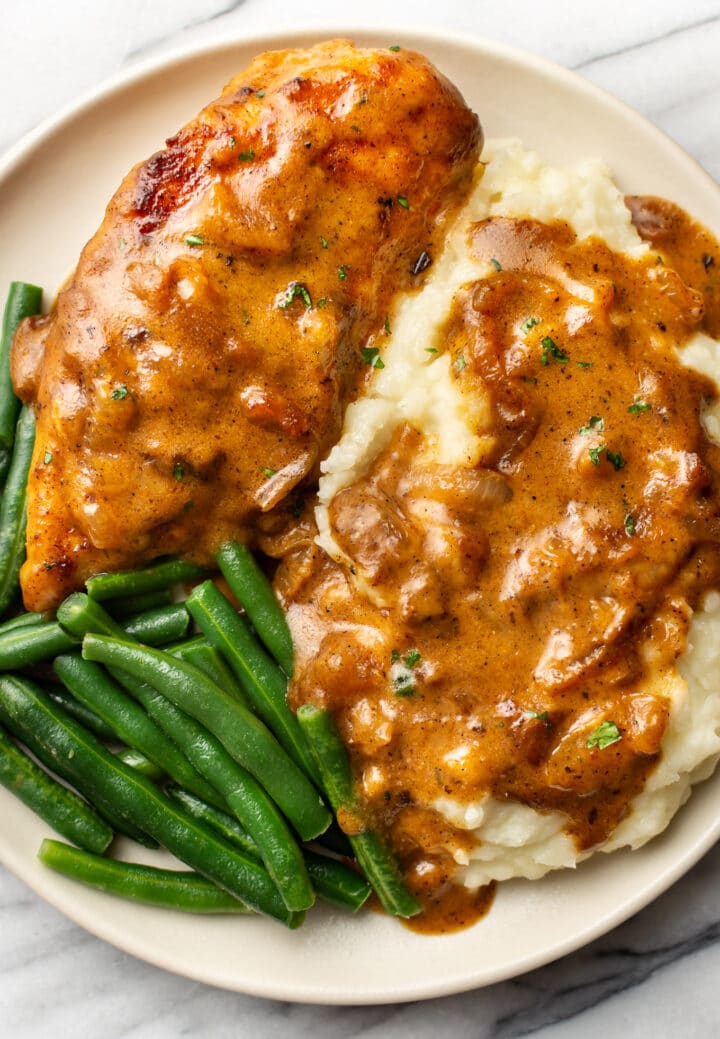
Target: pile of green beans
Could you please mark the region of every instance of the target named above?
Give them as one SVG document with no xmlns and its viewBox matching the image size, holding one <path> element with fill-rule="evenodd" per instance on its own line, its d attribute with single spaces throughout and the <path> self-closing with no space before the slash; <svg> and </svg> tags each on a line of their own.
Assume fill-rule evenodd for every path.
<svg viewBox="0 0 720 1039">
<path fill-rule="evenodd" d="M 287 622 L 267 579 L 246 546 L 228 542 L 217 552 L 217 565 L 245 613 L 247 621 L 209 579 L 197 585 L 184 602 L 174 602 L 180 585 L 207 577 L 206 569 L 178 559 L 163 560 L 137 571 L 96 575 L 87 582 L 86 592 L 72 593 L 53 614 L 20 613 L 0 622 L 0 782 L 76 848 L 55 840 L 44 840 L 38 858 L 51 869 L 106 892 L 145 903 L 194 912 L 262 913 L 295 929 L 317 897 L 353 913 L 361 908 L 374 888 L 386 911 L 406 917 L 420 910 L 389 852 L 371 832 L 344 837 L 328 808 L 360 817 L 349 761 L 330 717 L 309 707 L 294 716 L 287 703 L 287 682 L 293 671 L 293 645 Z M 39 311 L 42 293 L 35 287 L 13 282 L 5 311 L 0 348 L 0 482 L 6 480 L 0 508 L 0 618 L 6 617 L 19 593 L 18 575 L 25 557 L 26 485 L 34 447 L 34 418 L 13 394 L 9 370 L 10 343 L 18 321 Z M 150 847 L 164 846 L 193 872 L 170 871 L 104 857 L 116 831 Z M 342 859 L 353 854 L 364 875 Z M 201 634 L 188 634 L 193 621 Z"/>
</svg>

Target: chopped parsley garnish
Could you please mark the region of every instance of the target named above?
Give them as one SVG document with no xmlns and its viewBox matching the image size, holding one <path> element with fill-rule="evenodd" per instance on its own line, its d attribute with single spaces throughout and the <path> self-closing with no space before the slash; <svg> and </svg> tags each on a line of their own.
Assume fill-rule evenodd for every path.
<svg viewBox="0 0 720 1039">
<path fill-rule="evenodd" d="M 522 323 L 521 328 L 522 332 L 527 332 L 531 329 L 537 325 L 541 323 L 541 319 L 534 317 L 529 317 Z"/>
<path fill-rule="evenodd" d="M 361 133 L 362 132 L 360 127 L 355 124 L 351 124 L 351 130 L 352 130 L 357 133 Z"/>
<path fill-rule="evenodd" d="M 631 537 L 635 534 L 635 520 L 631 512 L 628 511 L 625 515 L 624 520 L 624 528 L 627 535 Z"/>
<path fill-rule="evenodd" d="M 601 750 L 623 739 L 620 731 L 614 721 L 603 721 L 591 734 L 586 743 L 586 748 L 592 748 L 596 747 Z"/>
<path fill-rule="evenodd" d="M 527 718 L 543 722 L 548 728 L 551 724 L 548 711 L 539 712 L 528 710 L 524 712 Z"/>
<path fill-rule="evenodd" d="M 338 269 L 338 276 L 339 280 L 343 281 L 347 279 L 347 269 L 346 265 L 341 265 Z"/>
<path fill-rule="evenodd" d="M 262 474 L 268 479 L 275 475 L 276 471 L 275 469 L 267 467 L 263 467 L 259 467 Z"/>
<path fill-rule="evenodd" d="M 538 381 L 537 377 L 521 376 L 521 381 L 527 384 L 533 385 L 537 385 Z"/>
<path fill-rule="evenodd" d="M 253 161 L 256 154 L 254 150 L 249 149 L 239 153 L 238 158 L 240 161 L 249 162 Z"/>
<path fill-rule="evenodd" d="M 594 415 L 588 420 L 588 424 L 581 427 L 578 433 L 582 436 L 586 436 L 598 432 L 602 432 L 604 428 L 604 421 L 601 416 Z"/>
<path fill-rule="evenodd" d="M 44 465 L 49 465 L 53 459 L 53 455 L 50 451 L 46 451 L 43 458 Z"/>
<path fill-rule="evenodd" d="M 404 658 L 404 662 L 409 668 L 413 668 L 420 662 L 421 658 L 421 654 L 416 650 L 410 650 Z"/>
<path fill-rule="evenodd" d="M 387 335 L 391 335 L 392 332 L 389 320 L 389 316 L 386 315 L 384 321 L 384 330 Z"/>
<path fill-rule="evenodd" d="M 407 197 L 402 195 L 397 195 L 397 201 L 400 206 L 406 209 L 410 209 L 409 202 Z"/>
<path fill-rule="evenodd" d="M 560 364 L 566 364 L 569 360 L 568 355 L 561 350 L 550 336 L 545 336 L 541 342 L 542 347 L 541 364 L 545 366 L 550 364 L 552 358 Z"/>
<path fill-rule="evenodd" d="M 173 476 L 176 481 L 180 482 L 184 479 L 185 473 L 185 468 L 183 464 L 179 462 L 176 462 L 173 467 Z"/>
<path fill-rule="evenodd" d="M 391 663 L 398 663 L 401 655 L 399 649 L 393 649 L 391 652 Z"/>
<path fill-rule="evenodd" d="M 581 369 L 588 369 L 593 367 L 593 362 L 576 361 L 576 366 Z"/>
<path fill-rule="evenodd" d="M 613 466 L 616 472 L 625 467 L 626 461 L 620 452 L 615 453 L 607 449 L 606 456 Z"/>
<path fill-rule="evenodd" d="M 305 501 L 303 497 L 299 495 L 296 495 L 293 501 L 291 512 L 293 518 L 300 518 L 304 508 Z"/>
<path fill-rule="evenodd" d="M 289 307 L 294 300 L 298 297 L 302 299 L 307 309 L 312 308 L 312 301 L 308 289 L 304 284 L 297 282 L 293 282 L 288 287 L 284 298 L 281 302 L 277 304 L 278 308 L 283 309 Z"/>
<path fill-rule="evenodd" d="M 237 146 L 237 142 L 235 136 L 231 136 L 229 140 L 230 146 L 234 150 Z"/>
<path fill-rule="evenodd" d="M 320 237 L 321 248 L 326 249 L 328 248 L 328 241 L 325 237 L 321 236 Z"/>
<path fill-rule="evenodd" d="M 633 414 L 639 414 L 652 409 L 652 405 L 642 400 L 637 399 L 626 409 Z"/>
<path fill-rule="evenodd" d="M 377 369 L 383 369 L 385 366 L 379 355 L 380 353 L 379 348 L 375 347 L 363 347 L 361 350 L 361 357 L 365 364 Z"/>
<path fill-rule="evenodd" d="M 112 400 L 124 400 L 129 395 L 129 391 L 126 385 L 122 385 L 117 387 L 112 391 L 111 396 Z"/>
<path fill-rule="evenodd" d="M 261 99 L 265 97 L 266 96 L 266 92 L 265 90 L 261 90 L 256 92 L 256 97 L 260 98 Z"/>
<path fill-rule="evenodd" d="M 597 447 L 590 448 L 588 452 L 591 460 L 594 465 L 599 465 L 600 461 L 600 454 L 606 450 L 606 445 L 604 444 Z"/>
<path fill-rule="evenodd" d="M 431 347 L 427 347 L 429 348 L 425 348 L 425 352 L 427 352 L 433 354 L 437 354 L 438 352 L 437 348 Z"/>
<path fill-rule="evenodd" d="M 393 52 L 397 52 L 401 49 L 400 45 L 396 44 L 393 44 L 388 47 L 389 50 Z"/>
<path fill-rule="evenodd" d="M 457 372 L 460 373 L 467 367 L 467 363 L 463 355 L 460 355 L 454 363 L 454 367 Z"/>
<path fill-rule="evenodd" d="M 490 262 L 494 268 L 497 272 L 502 272 L 503 268 L 500 262 L 495 258 L 491 256 Z"/>
<path fill-rule="evenodd" d="M 329 300 L 325 297 L 319 298 L 316 305 L 318 309 L 321 309 L 325 307 Z"/>
<path fill-rule="evenodd" d="M 195 234 L 191 234 L 186 237 L 185 241 L 188 246 L 195 247 L 202 247 L 205 243 L 204 237 L 201 235 Z"/>
<path fill-rule="evenodd" d="M 399 697 L 412 697 L 415 693 L 415 688 L 409 676 L 406 682 L 404 679 L 399 678 L 395 680 L 394 687 L 395 695 Z"/>
</svg>

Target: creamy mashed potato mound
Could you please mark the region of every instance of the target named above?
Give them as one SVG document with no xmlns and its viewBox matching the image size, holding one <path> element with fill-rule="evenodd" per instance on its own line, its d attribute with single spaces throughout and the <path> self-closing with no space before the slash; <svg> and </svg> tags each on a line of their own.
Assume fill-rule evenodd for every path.
<svg viewBox="0 0 720 1039">
<path fill-rule="evenodd" d="M 337 492 L 359 480 L 401 424 L 410 423 L 424 435 L 423 452 L 435 462 L 471 467 L 482 461 L 484 448 L 482 408 L 474 398 L 472 423 L 458 381 L 453 379 L 440 335 L 455 294 L 463 284 L 488 274 L 487 266 L 471 257 L 467 245 L 468 225 L 491 216 L 567 221 L 579 238 L 598 235 L 613 249 L 637 257 L 647 251 L 606 165 L 593 159 L 571 168 L 553 167 L 512 140 L 487 142 L 470 197 L 453 222 L 444 248 L 420 292 L 398 299 L 390 318 L 392 333 L 381 353 L 386 367 L 373 371 L 366 393 L 347 409 L 342 436 L 322 466 L 317 513 L 320 545 L 341 563 L 344 558 L 329 529 L 327 507 Z M 663 694 L 672 706 L 659 761 L 631 809 L 599 850 L 609 852 L 626 845 L 635 849 L 662 831 L 689 796 L 692 784 L 709 776 L 720 754 L 720 594 L 711 592 L 691 621 L 687 651 L 675 670 L 647 680 L 641 690 Z M 490 796 L 472 804 L 444 796 L 432 804 L 456 827 L 471 833 L 475 843 L 471 850 L 457 848 L 458 878 L 470 887 L 518 876 L 536 879 L 552 869 L 574 866 L 593 851 L 578 854 L 574 841 L 565 831 L 565 816 L 556 812 L 542 813 L 515 801 L 500 801 Z M 699 333 L 682 349 L 682 362 L 720 383 L 717 342 Z M 720 443 L 720 408 L 707 411 L 703 420 L 709 436 Z"/>
</svg>

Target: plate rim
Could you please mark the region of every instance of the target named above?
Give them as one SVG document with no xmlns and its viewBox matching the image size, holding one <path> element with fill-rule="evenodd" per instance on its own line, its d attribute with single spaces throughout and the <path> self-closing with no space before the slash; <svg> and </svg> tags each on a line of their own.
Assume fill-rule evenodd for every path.
<svg viewBox="0 0 720 1039">
<path fill-rule="evenodd" d="M 389 39 L 407 40 L 407 47 L 420 50 L 434 43 L 490 55 L 511 65 L 518 64 L 612 110 L 626 121 L 640 126 L 674 154 L 674 159 L 690 177 L 697 178 L 718 194 L 720 186 L 698 161 L 665 132 L 624 101 L 575 72 L 544 57 L 472 32 L 442 29 L 426 24 L 352 25 L 337 21 L 314 25 L 293 24 L 282 30 L 257 26 L 245 33 L 236 30 L 226 37 L 182 44 L 134 62 L 86 91 L 42 121 L 0 154 L 0 190 L 21 164 L 28 160 L 48 136 L 59 132 L 98 105 L 163 70 L 176 69 L 193 59 L 242 47 L 252 47 L 258 50 L 292 47 L 312 36 L 319 40 L 340 37 L 360 40 L 384 34 Z M 284 983 L 250 984 L 241 981 L 233 986 L 212 976 L 212 968 L 179 966 L 167 956 L 144 947 L 141 939 L 132 934 L 118 934 L 114 922 L 103 926 L 104 918 L 88 905 L 69 904 L 56 891 L 47 892 L 34 876 L 25 876 L 20 865 L 0 847 L 0 862 L 45 901 L 94 936 L 146 962 L 192 980 L 262 998 L 328 1005 L 372 1005 L 436 998 L 480 988 L 513 978 L 555 961 L 609 932 L 651 903 L 673 885 L 709 851 L 720 836 L 720 813 L 715 822 L 639 895 L 628 896 L 609 913 L 574 934 L 525 957 L 521 962 L 473 977 L 471 967 L 445 981 L 440 980 L 431 987 L 407 985 L 394 996 L 335 992 L 321 994 Z M 613 854 L 626 855 L 635 853 L 623 851 Z"/>
</svg>

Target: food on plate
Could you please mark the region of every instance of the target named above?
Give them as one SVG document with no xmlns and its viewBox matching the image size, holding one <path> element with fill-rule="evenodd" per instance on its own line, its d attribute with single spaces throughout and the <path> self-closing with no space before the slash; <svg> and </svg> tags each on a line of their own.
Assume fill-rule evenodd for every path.
<svg viewBox="0 0 720 1039">
<path fill-rule="evenodd" d="M 99 571 L 130 568 L 169 552 L 207 564 L 227 537 L 251 537 L 257 519 L 312 474 L 339 434 L 343 412 L 366 372 L 360 349 L 381 328 L 393 294 L 420 282 L 424 256 L 434 255 L 446 220 L 469 186 L 481 141 L 478 121 L 457 92 L 424 58 L 406 51 L 364 51 L 337 40 L 308 50 L 262 54 L 166 146 L 127 175 L 50 316 L 23 325 L 13 351 L 13 378 L 20 397 L 33 405 L 39 429 L 28 489 L 28 558 L 21 577 L 26 604 L 32 610 L 49 609 Z"/>
<path fill-rule="evenodd" d="M 164 847 L 244 904 L 295 928 L 317 895 L 355 912 L 373 889 L 382 906 L 420 931 L 445 932 L 473 922 L 488 909 L 495 881 L 573 866 L 594 852 L 641 845 L 662 830 L 720 755 L 720 687 L 716 681 L 720 611 L 720 243 L 670 200 L 621 194 L 601 161 L 554 167 L 513 140 L 484 142 L 477 118 L 426 59 L 399 47 L 367 51 L 333 40 L 310 49 L 263 54 L 165 148 L 129 173 L 49 316 L 25 318 L 15 338 L 11 365 L 27 428 L 11 466 L 6 585 L 15 588 L 30 445 L 27 558 L 20 577 L 27 613 L 0 626 L 0 720 L 49 768 L 60 754 L 62 773 L 116 830 Z M 49 866 L 131 896 L 213 911 L 227 904 L 201 881 L 113 867 L 50 842 L 41 855 Z M 50 662 L 65 691 L 43 687 L 33 669 Z"/>
</svg>

